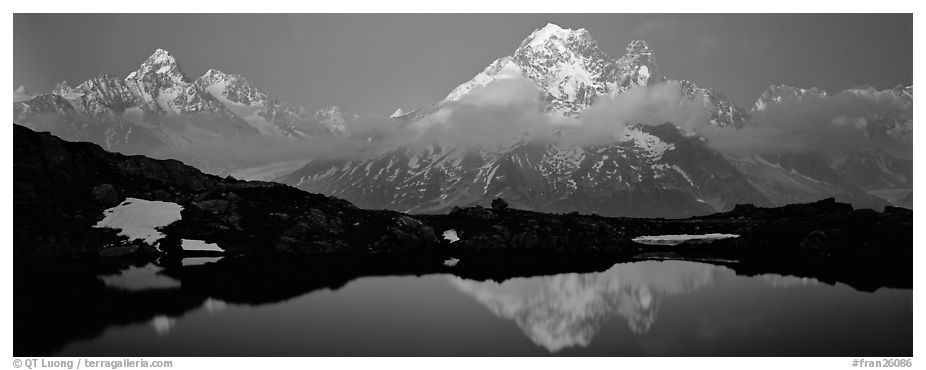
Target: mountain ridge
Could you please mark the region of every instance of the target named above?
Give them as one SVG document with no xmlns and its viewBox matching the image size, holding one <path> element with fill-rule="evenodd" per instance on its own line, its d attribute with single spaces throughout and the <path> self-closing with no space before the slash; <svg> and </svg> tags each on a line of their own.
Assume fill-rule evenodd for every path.
<svg viewBox="0 0 926 370">
<path fill-rule="evenodd" d="M 423 148 L 399 148 L 365 161 L 314 162 L 277 180 L 311 191 L 335 194 L 365 207 L 386 208 L 409 212 L 440 212 L 457 205 L 487 204 L 494 197 L 503 196 L 518 207 L 550 212 L 576 211 L 617 216 L 655 216 L 681 217 L 726 210 L 738 202 L 765 205 L 814 200 L 842 193 L 839 199 L 859 205 L 879 208 L 885 204 L 841 180 L 823 189 L 798 188 L 801 195 L 786 198 L 772 188 L 757 187 L 754 182 L 772 181 L 758 176 L 763 172 L 741 171 L 724 159 L 707 159 L 694 153 L 711 151 L 699 140 L 686 141 L 683 152 L 678 145 L 681 141 L 676 128 L 649 128 L 644 125 L 629 128 L 622 144 L 614 144 L 611 148 L 567 147 L 543 144 L 524 144 L 515 139 L 495 153 L 424 144 Z M 440 115 L 473 91 L 499 80 L 524 78 L 537 84 L 546 107 L 541 110 L 566 117 L 578 117 L 601 97 L 618 95 L 635 87 L 645 88 L 656 83 L 663 83 L 678 91 L 682 99 L 707 109 L 711 126 L 737 129 L 745 127 L 750 113 L 735 105 L 719 91 L 699 86 L 688 80 L 674 80 L 659 74 L 652 51 L 644 40 L 629 43 L 620 59 L 612 59 L 599 50 L 595 41 L 584 29 L 572 30 L 549 24 L 532 33 L 521 42 L 513 54 L 495 60 L 473 78 L 452 90 L 446 98 L 430 105 L 395 116 L 400 121 L 413 122 Z M 659 147 L 660 156 L 642 155 Z M 707 162 L 697 163 L 689 158 L 700 158 Z"/>
<path fill-rule="evenodd" d="M 107 149 L 130 154 L 151 154 L 171 148 L 185 148 L 205 140 L 261 135 L 281 139 L 300 139 L 346 135 L 346 122 L 358 117 L 345 114 L 334 106 L 312 113 L 285 104 L 256 87 L 242 76 L 209 69 L 201 76 L 194 79 L 185 74 L 174 56 L 160 47 L 125 77 L 101 73 L 73 87 L 65 80 L 57 84 L 50 93 L 14 102 L 14 121 L 34 128 L 51 130 L 68 139 L 95 142 Z M 234 169 L 232 163 L 216 163 L 184 157 L 204 169 L 219 173 Z M 58 96 L 62 99 L 54 99 L 46 95 Z"/>
<path fill-rule="evenodd" d="M 437 212 L 458 205 L 483 204 L 501 194 L 523 208 L 558 212 L 576 210 L 609 214 L 682 217 L 725 210 L 739 202 L 768 205 L 833 196 L 857 205 L 877 208 L 883 205 L 856 187 L 853 181 L 827 180 L 848 173 L 821 169 L 808 174 L 773 161 L 696 154 L 714 151 L 697 131 L 678 134 L 678 127 L 647 126 L 630 124 L 609 146 L 573 146 L 525 141 L 517 136 L 497 150 L 454 148 L 441 143 L 385 148 L 367 159 L 334 161 L 304 158 L 305 167 L 289 171 L 301 162 L 298 158 L 251 168 L 192 157 L 178 157 L 214 173 L 273 173 L 279 181 L 314 191 L 341 195 L 363 206 L 421 212 Z M 96 142 L 108 149 L 133 154 L 147 154 L 174 147 L 192 147 L 204 139 L 268 137 L 295 140 L 314 138 L 350 138 L 350 125 L 359 118 L 332 106 L 312 113 L 282 103 L 240 75 L 209 69 L 200 77 L 189 78 L 169 51 L 158 49 L 125 78 L 102 73 L 72 88 L 65 80 L 54 87 L 52 96 L 42 95 L 14 103 L 14 121 L 57 133 L 68 139 Z M 707 125 L 723 129 L 742 129 L 755 117 L 780 104 L 799 103 L 805 98 L 831 99 L 825 91 L 772 84 L 748 111 L 734 104 L 722 93 L 685 79 L 675 80 L 660 73 L 652 48 L 643 40 L 630 41 L 619 58 L 607 57 L 586 29 L 567 29 L 549 23 L 522 40 L 511 54 L 498 59 L 435 103 L 407 111 L 398 108 L 389 118 L 402 125 L 427 119 L 439 121 L 441 112 L 452 111 L 469 94 L 501 79 L 522 78 L 539 86 L 541 112 L 557 119 L 577 120 L 600 99 L 618 98 L 627 91 L 665 87 L 679 94 L 678 104 L 702 108 L 708 113 Z M 836 94 L 871 100 L 897 100 L 891 108 L 868 117 L 868 136 L 885 141 L 912 136 L 912 85 L 891 90 L 854 89 Z M 554 142 L 575 129 L 569 127 L 552 132 Z M 794 154 L 814 163 L 815 153 Z M 705 163 L 694 163 L 690 158 L 702 158 Z M 673 201 L 682 206 L 672 210 Z"/>
</svg>

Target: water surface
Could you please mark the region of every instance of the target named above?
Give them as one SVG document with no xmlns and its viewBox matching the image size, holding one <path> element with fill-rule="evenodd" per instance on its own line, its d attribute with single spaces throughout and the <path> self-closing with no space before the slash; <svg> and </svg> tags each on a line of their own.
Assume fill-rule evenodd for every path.
<svg viewBox="0 0 926 370">
<path fill-rule="evenodd" d="M 260 303 L 228 292 L 213 293 L 227 297 L 212 297 L 198 275 L 152 278 L 143 274 L 164 274 L 158 267 L 133 267 L 131 271 L 98 276 L 107 290 L 142 297 L 148 313 L 122 323 L 110 323 L 102 316 L 103 328 L 97 333 L 67 341 L 53 354 L 71 356 L 264 356 L 413 355 L 492 356 L 533 355 L 628 356 L 912 356 L 912 290 L 883 288 L 865 293 L 842 284 L 826 284 L 813 279 L 776 275 L 740 276 L 728 267 L 686 261 L 641 261 L 617 264 L 603 272 L 562 274 L 505 279 L 501 281 L 464 279 L 450 274 L 363 277 L 287 297 Z M 217 259 L 192 261 L 182 269 L 201 268 L 223 263 Z M 166 303 L 162 313 L 157 309 L 159 299 Z"/>
</svg>

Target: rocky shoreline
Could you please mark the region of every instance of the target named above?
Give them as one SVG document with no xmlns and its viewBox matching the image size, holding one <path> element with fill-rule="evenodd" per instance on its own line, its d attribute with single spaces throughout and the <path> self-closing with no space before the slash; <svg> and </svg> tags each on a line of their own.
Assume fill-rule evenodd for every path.
<svg viewBox="0 0 926 370">
<path fill-rule="evenodd" d="M 194 239 L 219 245 L 227 256 L 320 255 L 346 255 L 431 254 L 455 256 L 485 253 L 596 255 L 605 254 L 620 258 L 671 258 L 732 261 L 795 268 L 802 266 L 870 266 L 847 275 L 886 271 L 886 280 L 908 286 L 912 285 L 912 210 L 887 206 L 883 211 L 860 209 L 830 199 L 775 208 L 740 205 L 727 212 L 685 219 L 619 218 L 577 214 L 550 214 L 512 209 L 500 198 L 490 207 L 456 208 L 444 215 L 411 215 L 393 211 L 360 209 L 344 200 L 306 192 L 278 183 L 247 181 L 208 175 L 175 160 L 161 160 L 106 152 L 95 144 L 67 141 L 14 124 L 14 256 L 38 258 L 98 258 L 112 256 L 146 259 L 181 254 L 181 239 Z M 129 198 L 172 202 L 182 206 L 181 219 L 160 230 L 167 236 L 160 243 L 160 250 L 115 234 L 115 230 L 92 227 L 103 218 L 103 211 Z M 631 239 L 646 235 L 731 233 L 740 237 L 705 243 L 684 243 L 672 246 L 643 245 Z M 460 239 L 452 242 L 441 235 L 452 229 Z"/>
</svg>

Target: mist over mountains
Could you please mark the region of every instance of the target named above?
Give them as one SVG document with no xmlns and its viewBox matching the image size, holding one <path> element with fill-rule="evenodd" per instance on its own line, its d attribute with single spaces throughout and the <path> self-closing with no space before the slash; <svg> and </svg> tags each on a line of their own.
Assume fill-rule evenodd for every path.
<svg viewBox="0 0 926 370">
<path fill-rule="evenodd" d="M 351 114 L 332 107 L 314 113 L 280 102 L 241 76 L 211 69 L 196 79 L 188 77 L 171 54 L 160 48 L 125 78 L 101 73 L 73 87 L 64 81 L 48 94 L 15 93 L 14 122 L 70 140 L 91 141 L 111 151 L 180 159 L 207 172 L 273 180 L 311 191 L 344 198 L 363 208 L 384 208 L 412 212 L 439 212 L 503 197 L 516 207 L 551 212 L 578 212 L 625 216 L 682 217 L 732 209 L 735 204 L 778 205 L 834 197 L 857 207 L 880 208 L 890 203 L 912 208 L 912 85 L 881 91 L 871 88 L 828 93 L 818 89 L 771 85 L 748 110 L 735 105 L 720 92 L 689 81 L 669 78 L 657 66 L 655 53 L 644 40 L 632 41 L 618 59 L 604 54 L 586 29 L 566 29 L 550 24 L 531 33 L 511 54 L 493 61 L 481 72 L 429 106 L 375 116 Z"/>
</svg>

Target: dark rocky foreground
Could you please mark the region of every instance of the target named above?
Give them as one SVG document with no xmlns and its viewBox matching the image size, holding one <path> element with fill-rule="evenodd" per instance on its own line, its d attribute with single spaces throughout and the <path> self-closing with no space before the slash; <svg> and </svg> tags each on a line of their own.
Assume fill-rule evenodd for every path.
<svg viewBox="0 0 926 370">
<path fill-rule="evenodd" d="M 152 248 L 117 236 L 115 230 L 92 228 L 103 216 L 103 211 L 128 197 L 175 202 L 183 206 L 182 220 L 165 227 L 161 247 L 168 255 L 180 253 L 180 239 L 196 239 L 218 244 L 229 255 L 379 255 L 401 253 L 433 253 L 444 255 L 503 253 L 538 256 L 546 254 L 603 254 L 624 258 L 676 258 L 733 260 L 745 264 L 794 270 L 845 269 L 846 278 L 867 277 L 901 286 L 912 286 L 912 210 L 887 206 L 884 211 L 858 210 L 830 199 L 769 209 L 740 204 L 729 212 L 685 219 L 612 218 L 577 214 L 548 214 L 511 209 L 501 201 L 490 207 L 457 208 L 445 215 L 410 215 L 392 211 L 359 209 L 348 202 L 274 183 L 243 181 L 204 174 L 182 162 L 108 153 L 95 144 L 64 141 L 47 133 L 38 133 L 14 124 L 14 252 L 15 256 L 95 258 L 120 254 L 147 259 L 161 254 Z M 705 244 L 684 244 L 676 246 L 651 246 L 635 243 L 631 239 L 640 235 L 716 233 L 735 233 L 742 237 Z M 453 228 L 461 239 L 451 244 L 440 235 Z M 104 246 L 120 245 L 118 252 Z"/>
<path fill-rule="evenodd" d="M 773 273 L 817 278 L 828 283 L 842 282 L 862 291 L 885 287 L 912 288 L 912 210 L 888 207 L 884 211 L 858 210 L 832 200 L 774 208 L 741 205 L 728 212 L 686 219 L 633 219 L 574 214 L 546 214 L 512 209 L 499 199 L 490 206 L 455 209 L 446 215 L 411 215 L 390 211 L 360 209 L 345 201 L 274 183 L 244 181 L 207 175 L 178 161 L 108 153 L 95 144 L 70 142 L 14 124 L 14 334 L 16 355 L 50 354 L 72 339 L 96 335 L 109 325 L 146 320 L 155 314 L 185 313 L 209 296 L 231 302 L 258 304 L 286 300 L 317 289 L 335 289 L 358 277 L 381 275 L 418 275 L 448 272 L 465 278 L 502 280 L 513 277 L 570 272 L 604 271 L 616 263 L 646 259 L 691 259 L 726 265 L 741 274 Z M 128 197 L 175 202 L 183 206 L 182 219 L 163 229 L 162 252 L 117 235 L 115 230 L 93 228 L 106 210 Z M 131 265 L 141 266 L 156 260 L 166 274 L 183 280 L 182 290 L 131 292 L 108 289 L 98 277 Z M 182 267 L 180 239 L 196 239 L 216 243 L 226 251 L 224 260 L 202 266 Z M 671 246 L 641 245 L 630 239 L 642 235 L 715 233 L 734 233 L 742 236 L 708 243 Z M 440 236 L 446 230 L 455 229 L 461 240 L 451 243 Z M 62 313 L 60 301 L 87 301 Z M 442 261 L 453 256 L 461 261 L 456 266 L 445 266 Z"/>
</svg>

